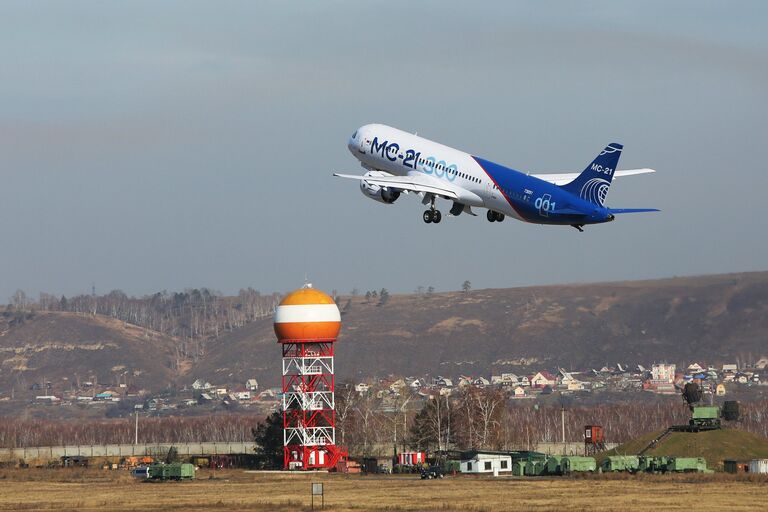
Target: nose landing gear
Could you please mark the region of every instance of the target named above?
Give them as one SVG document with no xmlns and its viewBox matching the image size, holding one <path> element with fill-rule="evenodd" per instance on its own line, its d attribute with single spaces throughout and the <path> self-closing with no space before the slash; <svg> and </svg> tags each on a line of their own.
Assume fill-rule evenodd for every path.
<svg viewBox="0 0 768 512">
<path fill-rule="evenodd" d="M 430 202 L 430 209 L 426 210 L 423 214 L 423 219 L 425 223 L 440 223 L 442 216 L 440 211 L 435 208 L 435 198 L 436 197 L 432 196 Z"/>
<path fill-rule="evenodd" d="M 424 211 L 423 215 L 423 219 L 425 223 L 440 223 L 441 219 L 441 212 L 438 210 L 430 210 L 432 209 Z"/>
</svg>

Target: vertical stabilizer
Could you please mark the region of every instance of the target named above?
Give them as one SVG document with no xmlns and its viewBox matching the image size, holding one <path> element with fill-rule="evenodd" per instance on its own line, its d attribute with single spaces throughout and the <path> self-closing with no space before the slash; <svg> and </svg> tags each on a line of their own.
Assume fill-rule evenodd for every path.
<svg viewBox="0 0 768 512">
<path fill-rule="evenodd" d="M 617 143 L 612 143 L 607 146 L 579 176 L 573 181 L 560 187 L 565 190 L 595 204 L 603 205 L 611 183 L 614 173 L 616 170 L 623 146 Z"/>
</svg>

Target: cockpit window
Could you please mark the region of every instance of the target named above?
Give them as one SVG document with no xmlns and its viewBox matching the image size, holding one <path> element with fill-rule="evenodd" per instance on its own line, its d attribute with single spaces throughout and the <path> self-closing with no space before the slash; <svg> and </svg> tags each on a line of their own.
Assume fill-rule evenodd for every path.
<svg viewBox="0 0 768 512">
<path fill-rule="evenodd" d="M 351 138 L 354 139 L 356 139 L 357 135 L 357 131 L 355 131 Z"/>
</svg>

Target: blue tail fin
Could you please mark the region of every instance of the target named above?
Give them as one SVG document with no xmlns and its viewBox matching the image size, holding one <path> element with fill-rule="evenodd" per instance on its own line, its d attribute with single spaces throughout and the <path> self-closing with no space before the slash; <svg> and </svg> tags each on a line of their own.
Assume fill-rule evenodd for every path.
<svg viewBox="0 0 768 512">
<path fill-rule="evenodd" d="M 561 186 L 565 190 L 595 204 L 603 205 L 619 160 L 623 146 L 617 143 L 610 143 L 576 179 L 569 183 Z"/>
</svg>

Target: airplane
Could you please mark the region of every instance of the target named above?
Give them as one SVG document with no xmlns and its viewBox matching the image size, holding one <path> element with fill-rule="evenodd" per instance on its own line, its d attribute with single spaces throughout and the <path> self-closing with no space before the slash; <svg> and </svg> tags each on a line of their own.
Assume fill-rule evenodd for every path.
<svg viewBox="0 0 768 512">
<path fill-rule="evenodd" d="M 569 225 L 583 232 L 583 226 L 613 221 L 618 214 L 660 211 L 653 208 L 610 208 L 603 205 L 613 178 L 656 172 L 649 168 L 626 170 L 616 170 L 623 146 L 612 142 L 580 173 L 542 174 L 527 174 L 395 128 L 380 124 L 368 124 L 355 131 L 348 141 L 348 149 L 367 172 L 362 176 L 334 173 L 338 177 L 359 180 L 361 191 L 365 196 L 385 204 L 392 204 L 403 194 L 416 193 L 429 208 L 423 214 L 424 223 L 441 223 L 442 215 L 435 205 L 436 198 L 453 201 L 449 214 L 454 217 L 464 213 L 475 216 L 472 208 L 486 208 L 489 222 L 502 222 L 506 216 L 530 223 L 550 225 Z"/>
</svg>

